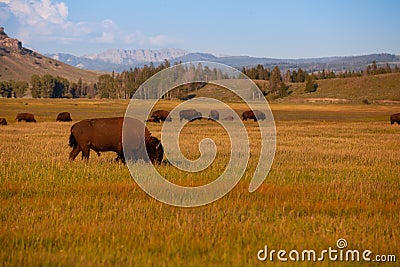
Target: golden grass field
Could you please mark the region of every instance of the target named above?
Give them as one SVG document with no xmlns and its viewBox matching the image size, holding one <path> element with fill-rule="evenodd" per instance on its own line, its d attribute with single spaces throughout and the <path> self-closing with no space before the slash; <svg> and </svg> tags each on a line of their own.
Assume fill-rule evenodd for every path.
<svg viewBox="0 0 400 267">
<path fill-rule="evenodd" d="M 272 264 L 257 261 L 257 252 L 266 245 L 271 249 L 297 250 L 312 249 L 319 251 L 335 246 L 339 237 L 347 240 L 349 249 L 371 250 L 373 254 L 396 255 L 398 263 L 400 256 L 400 126 L 389 124 L 389 115 L 400 111 L 400 105 L 357 105 L 271 104 L 277 130 L 277 144 L 275 160 L 264 184 L 255 193 L 249 193 L 248 188 L 255 162 L 254 156 L 250 161 L 249 169 L 236 187 L 222 199 L 205 206 L 194 208 L 179 208 L 160 203 L 144 193 L 134 181 L 125 165 L 113 163 L 114 153 L 103 153 L 99 158 L 92 152 L 89 162 L 83 162 L 79 157 L 73 162 L 68 162 L 68 140 L 71 123 L 54 122 L 60 111 L 70 111 L 74 122 L 85 118 L 123 116 L 128 101 L 85 100 L 0 99 L 0 117 L 6 117 L 9 125 L 0 127 L 0 266 L 130 266 L 247 266 Z M 230 154 L 227 138 L 218 124 L 202 120 L 191 123 L 184 130 L 181 146 L 189 159 L 198 156 L 196 140 L 202 137 L 216 138 L 219 150 L 216 162 L 204 172 L 188 175 L 168 165 L 157 166 L 158 170 L 169 180 L 181 185 L 194 186 L 210 182 L 221 172 Z M 245 122 L 252 141 L 251 153 L 256 156 L 259 137 L 255 122 Z M 38 123 L 17 123 L 14 119 L 18 112 L 33 112 Z M 154 136 L 160 137 L 161 125 L 151 122 L 148 126 Z M 341 266 L 345 262 L 330 262 L 327 258 L 318 266 Z M 171 109 L 177 102 L 164 101 L 159 104 L 160 108 Z M 232 103 L 232 107 L 239 111 L 245 109 L 244 104 Z M 311 262 L 299 262 L 303 266 L 309 266 Z M 287 265 L 275 259 L 274 264 Z"/>
</svg>

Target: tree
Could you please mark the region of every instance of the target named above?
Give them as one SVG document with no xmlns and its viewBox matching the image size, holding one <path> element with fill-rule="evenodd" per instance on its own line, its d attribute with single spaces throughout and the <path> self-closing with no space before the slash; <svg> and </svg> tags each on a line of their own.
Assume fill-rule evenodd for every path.
<svg viewBox="0 0 400 267">
<path fill-rule="evenodd" d="M 281 84 L 281 74 L 278 66 L 277 66 L 272 70 L 270 78 L 270 90 L 273 94 L 278 95 L 278 92 Z"/>
<path fill-rule="evenodd" d="M 101 98 L 113 98 L 115 97 L 114 86 L 114 78 L 112 77 L 108 74 L 104 74 L 100 76 L 99 75 L 97 86 L 97 88 Z"/>
<path fill-rule="evenodd" d="M 305 92 L 311 93 L 309 92 L 315 92 L 317 89 L 318 85 L 319 84 L 315 83 L 315 80 L 312 75 L 308 75 L 306 78 L 306 83 Z"/>
<path fill-rule="evenodd" d="M 13 83 L 13 90 L 15 94 L 15 96 L 21 98 L 25 95 L 27 90 L 28 90 L 29 86 L 28 82 L 24 81 L 17 81 Z"/>
<path fill-rule="evenodd" d="M 31 93 L 33 98 L 40 98 L 42 94 L 41 92 L 42 90 L 42 82 L 40 76 L 36 75 L 32 75 L 30 83 L 31 83 Z"/>
</svg>

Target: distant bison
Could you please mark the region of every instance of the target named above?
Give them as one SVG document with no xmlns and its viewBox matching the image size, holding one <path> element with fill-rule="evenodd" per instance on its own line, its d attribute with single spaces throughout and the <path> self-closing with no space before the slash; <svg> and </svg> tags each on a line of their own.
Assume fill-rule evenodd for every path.
<svg viewBox="0 0 400 267">
<path fill-rule="evenodd" d="M 400 113 L 397 113 L 390 116 L 391 125 L 392 123 L 393 125 L 396 121 L 400 126 Z"/>
<path fill-rule="evenodd" d="M 226 117 L 221 120 L 229 121 L 233 121 L 234 119 L 234 117 L 230 115 Z"/>
<path fill-rule="evenodd" d="M 36 121 L 33 114 L 29 113 L 19 113 L 18 115 L 17 113 L 16 120 L 18 120 L 18 122 L 22 121 L 31 122 L 36 122 Z"/>
<path fill-rule="evenodd" d="M 64 122 L 68 122 L 72 121 L 71 117 L 69 112 L 62 112 L 58 114 L 56 121 Z"/>
<path fill-rule="evenodd" d="M 89 159 L 90 149 L 94 150 L 99 156 L 99 152 L 106 151 L 112 151 L 117 153 L 117 161 L 125 162 L 125 158 L 122 143 L 122 128 L 124 123 L 126 128 L 129 133 L 129 138 L 129 142 L 124 144 L 127 153 L 131 158 L 127 159 L 137 160 L 141 159 L 145 161 L 154 160 L 150 157 L 155 157 L 154 161 L 158 161 L 160 151 L 160 147 L 154 139 L 149 137 L 151 134 L 145 125 L 137 119 L 129 118 L 119 117 L 114 118 L 108 118 L 88 119 L 75 123 L 71 128 L 71 132 L 69 140 L 69 146 L 73 148 L 69 156 L 70 160 L 74 160 L 79 153 L 82 152 L 82 159 Z M 145 145 L 152 153 L 147 157 Z"/>
<path fill-rule="evenodd" d="M 152 118 L 150 118 L 145 121 L 146 122 L 160 122 L 160 120 Z"/>
<path fill-rule="evenodd" d="M 151 118 L 154 119 L 155 122 L 166 121 L 170 122 L 173 119 L 169 116 L 169 112 L 165 110 L 157 110 L 152 113 Z"/>
<path fill-rule="evenodd" d="M 253 119 L 254 121 L 261 120 L 265 120 L 266 118 L 265 114 L 263 112 L 256 110 L 248 110 L 243 112 L 242 117 L 243 121 L 247 121 L 247 119 Z"/>
<path fill-rule="evenodd" d="M 201 120 L 202 116 L 202 113 L 197 111 L 194 109 L 190 109 L 188 110 L 183 110 L 179 112 L 180 120 L 181 122 L 183 119 L 187 119 L 188 121 L 192 121 L 197 119 Z"/>
<path fill-rule="evenodd" d="M 219 119 L 219 112 L 216 110 L 211 110 L 209 116 L 208 120 L 213 120 L 218 121 Z"/>
<path fill-rule="evenodd" d="M 0 118 L 0 125 L 7 125 L 7 122 L 5 118 Z"/>
</svg>

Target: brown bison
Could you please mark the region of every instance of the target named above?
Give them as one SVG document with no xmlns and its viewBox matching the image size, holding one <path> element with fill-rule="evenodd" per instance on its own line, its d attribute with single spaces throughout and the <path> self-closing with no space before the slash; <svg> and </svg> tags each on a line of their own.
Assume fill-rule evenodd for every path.
<svg viewBox="0 0 400 267">
<path fill-rule="evenodd" d="M 57 123 L 58 121 L 63 122 L 68 122 L 72 121 L 71 117 L 69 112 L 63 112 L 59 113 L 56 119 Z"/>
<path fill-rule="evenodd" d="M 223 120 L 228 121 L 233 121 L 234 119 L 234 117 L 230 115 L 224 118 L 223 119 Z"/>
<path fill-rule="evenodd" d="M 172 121 L 171 117 L 169 116 L 169 112 L 165 110 L 157 110 L 152 113 L 151 118 L 154 119 L 155 122 L 158 122 L 163 121 L 161 122 L 168 121 L 168 122 Z"/>
<path fill-rule="evenodd" d="M 390 116 L 391 125 L 392 123 L 393 125 L 396 121 L 400 126 L 400 113 L 397 113 Z"/>
<path fill-rule="evenodd" d="M 16 120 L 18 120 L 18 122 L 22 121 L 31 122 L 36 122 L 36 121 L 33 114 L 29 113 L 19 113 L 18 115 L 17 113 Z"/>
<path fill-rule="evenodd" d="M 258 110 L 248 110 L 243 112 L 242 117 L 243 121 L 247 121 L 247 119 L 253 119 L 254 121 L 261 120 L 265 120 L 266 118 L 265 114 L 262 112 Z"/>
<path fill-rule="evenodd" d="M 7 125 L 7 120 L 4 118 L 0 118 L 0 125 Z"/>
<path fill-rule="evenodd" d="M 99 156 L 99 152 L 106 151 L 112 151 L 117 153 L 117 161 L 125 162 L 125 158 L 122 143 L 122 131 L 123 125 L 125 122 L 125 128 L 129 135 L 127 138 L 128 142 L 125 142 L 124 147 L 129 156 L 128 160 L 137 160 L 142 159 L 145 161 L 152 160 L 152 153 L 147 158 L 146 147 L 147 145 L 150 151 L 155 151 L 153 156 L 158 159 L 161 146 L 157 146 L 156 141 L 150 137 L 151 134 L 145 125 L 137 119 L 129 118 L 124 119 L 124 117 L 117 117 L 113 118 L 108 118 L 88 119 L 75 123 L 71 128 L 71 132 L 69 140 L 69 146 L 73 148 L 69 156 L 70 160 L 74 160 L 79 153 L 82 152 L 82 159 L 89 159 L 90 149 L 94 150 Z"/>
<path fill-rule="evenodd" d="M 146 120 L 144 121 L 146 122 L 160 122 L 158 119 L 150 118 Z"/>
<path fill-rule="evenodd" d="M 197 119 L 201 120 L 202 116 L 202 113 L 197 111 L 194 109 L 190 109 L 188 110 L 181 110 L 179 113 L 180 119 L 180 123 L 183 119 L 187 119 L 189 121 L 193 121 Z"/>
<path fill-rule="evenodd" d="M 219 119 L 219 112 L 216 110 L 211 110 L 209 116 L 208 120 L 213 120 L 218 121 Z"/>
</svg>

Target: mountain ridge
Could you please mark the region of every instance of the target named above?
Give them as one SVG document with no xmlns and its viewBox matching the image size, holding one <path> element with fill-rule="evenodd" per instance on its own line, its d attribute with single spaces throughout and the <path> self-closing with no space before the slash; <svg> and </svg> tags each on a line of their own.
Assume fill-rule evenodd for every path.
<svg viewBox="0 0 400 267">
<path fill-rule="evenodd" d="M 262 57 L 240 56 L 222 56 L 218 57 L 210 53 L 192 52 L 180 49 L 167 48 L 165 49 L 134 49 L 130 50 L 118 49 L 109 49 L 98 54 L 94 54 L 87 56 L 77 56 L 65 53 L 47 54 L 47 56 L 79 68 L 89 70 L 110 71 L 124 71 L 130 68 L 139 67 L 150 64 L 159 65 L 166 59 L 172 64 L 181 62 L 200 61 L 212 61 L 238 68 L 256 66 L 260 64 L 267 68 L 272 68 L 277 66 L 282 70 L 301 68 L 311 72 L 326 69 L 334 71 L 359 71 L 364 69 L 374 61 L 379 64 L 389 63 L 390 64 L 396 64 L 400 63 L 400 55 L 385 53 L 377 53 L 364 55 L 344 56 L 335 56 L 314 58 L 285 59 Z M 138 56 L 141 52 L 143 54 Z"/>
</svg>

